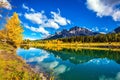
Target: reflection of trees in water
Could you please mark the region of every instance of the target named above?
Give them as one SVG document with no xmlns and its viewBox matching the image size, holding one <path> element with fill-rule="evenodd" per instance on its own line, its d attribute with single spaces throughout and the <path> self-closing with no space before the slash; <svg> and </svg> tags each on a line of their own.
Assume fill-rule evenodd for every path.
<svg viewBox="0 0 120 80">
<path fill-rule="evenodd" d="M 57 57 L 62 59 L 63 60 L 68 60 L 73 63 L 76 64 L 87 62 L 92 59 L 97 58 L 107 58 L 113 60 L 114 60 L 118 63 L 120 64 L 120 52 L 112 51 L 97 50 L 84 50 L 86 49 L 77 50 L 77 51 L 73 49 L 64 49 L 60 51 L 47 50 L 51 53 L 52 53 Z"/>
<path fill-rule="evenodd" d="M 75 54 L 68 54 L 62 51 L 59 52 L 55 51 L 49 51 L 49 52 L 54 54 L 56 56 L 54 57 L 61 58 L 63 60 L 68 60 L 72 63 L 77 64 L 86 62 L 92 59 L 93 59 L 93 57 L 85 56 L 83 56 Z"/>
<path fill-rule="evenodd" d="M 120 64 L 120 60 L 115 61 L 119 64 Z"/>
<path fill-rule="evenodd" d="M 21 45 L 20 48 L 22 48 L 26 50 L 29 50 L 31 46 L 27 45 Z"/>
</svg>

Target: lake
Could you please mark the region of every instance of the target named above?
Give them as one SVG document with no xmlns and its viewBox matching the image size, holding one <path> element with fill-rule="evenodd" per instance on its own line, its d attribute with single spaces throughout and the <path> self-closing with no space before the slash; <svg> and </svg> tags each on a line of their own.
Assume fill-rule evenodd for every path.
<svg viewBox="0 0 120 80">
<path fill-rule="evenodd" d="M 35 68 L 36 71 L 43 71 L 48 73 L 53 76 L 54 75 L 56 79 L 57 80 L 120 80 L 120 52 L 113 51 L 95 50 L 88 50 L 84 49 L 76 50 L 67 49 L 63 49 L 59 51 L 47 50 L 36 48 L 30 48 L 27 50 L 19 48 L 17 51 L 17 55 L 21 56 L 26 62 L 28 64 L 32 67 Z"/>
</svg>

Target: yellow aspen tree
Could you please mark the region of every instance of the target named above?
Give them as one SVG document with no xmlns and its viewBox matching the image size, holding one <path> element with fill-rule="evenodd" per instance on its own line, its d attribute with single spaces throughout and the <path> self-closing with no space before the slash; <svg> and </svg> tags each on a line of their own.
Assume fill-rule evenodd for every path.
<svg viewBox="0 0 120 80">
<path fill-rule="evenodd" d="M 5 39 L 6 38 L 5 31 L 4 30 L 0 30 L 0 39 Z"/>
<path fill-rule="evenodd" d="M 6 26 L 5 24 L 5 29 L 7 37 L 7 41 L 17 47 L 19 47 L 23 39 L 23 34 L 22 36 L 23 30 L 21 26 L 19 18 L 17 13 L 15 12 L 12 17 L 8 20 Z"/>
</svg>

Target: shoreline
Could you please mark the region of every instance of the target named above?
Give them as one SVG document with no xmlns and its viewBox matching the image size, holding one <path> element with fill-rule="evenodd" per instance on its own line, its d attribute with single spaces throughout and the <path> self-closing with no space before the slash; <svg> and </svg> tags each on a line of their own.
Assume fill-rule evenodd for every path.
<svg viewBox="0 0 120 80">
<path fill-rule="evenodd" d="M 23 44 L 20 46 L 26 49 L 30 49 L 28 48 L 33 47 L 43 48 L 47 49 L 60 50 L 64 48 L 69 49 L 77 49 L 75 50 L 80 49 L 84 49 L 99 50 L 107 50 L 116 51 L 120 51 L 120 42 L 105 43 L 76 43 L 78 42 L 74 43 L 55 43 L 57 44 L 53 43 L 43 43 L 45 44 L 41 43 L 35 42 L 37 43 Z"/>
<path fill-rule="evenodd" d="M 24 61 L 21 57 L 16 54 L 16 48 L 15 48 L 8 44 L 3 44 L 0 42 L 1 43 L 0 46 L 0 65 L 1 63 L 0 68 L 0 79 L 5 80 L 7 79 L 12 80 L 22 80 L 20 79 L 29 80 L 34 80 L 32 79 L 39 80 L 37 79 L 42 80 L 48 80 L 49 78 L 50 77 L 46 74 L 41 72 L 35 72 L 34 68 L 32 68 L 28 63 L 27 65 L 26 61 Z"/>
</svg>

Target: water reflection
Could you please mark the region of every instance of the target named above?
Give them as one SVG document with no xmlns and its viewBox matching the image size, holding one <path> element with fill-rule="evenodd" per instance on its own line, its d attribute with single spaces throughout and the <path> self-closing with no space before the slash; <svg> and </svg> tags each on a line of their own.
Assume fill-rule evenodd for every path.
<svg viewBox="0 0 120 80">
<path fill-rule="evenodd" d="M 64 66 L 64 61 L 62 64 L 61 61 L 63 60 L 55 58 L 55 56 L 51 53 L 50 53 L 47 51 L 39 49 L 31 48 L 28 50 L 20 49 L 17 51 L 18 55 L 23 57 L 26 61 L 26 62 L 30 64 L 35 68 L 36 68 L 36 71 L 43 70 L 49 72 L 52 70 L 54 74 L 58 75 L 62 73 L 63 73 L 68 70 L 68 68 L 65 64 Z"/>
<path fill-rule="evenodd" d="M 36 71 L 42 71 L 40 70 L 47 72 L 51 72 L 56 76 L 60 78 L 60 80 L 119 80 L 120 78 L 120 65 L 118 64 L 120 61 L 120 57 L 119 59 L 120 53 L 118 52 L 109 51 L 91 50 L 82 50 L 84 49 L 78 50 L 66 49 L 58 50 L 60 51 L 47 50 L 32 48 L 31 48 L 27 50 L 22 49 L 18 49 L 17 54 L 18 52 L 18 55 L 23 57 L 26 61 L 29 64 L 33 67 L 34 67 Z"/>
<path fill-rule="evenodd" d="M 103 75 L 104 76 L 99 77 L 99 80 L 120 80 L 120 72 L 117 73 L 115 78 L 109 78 Z"/>
<path fill-rule="evenodd" d="M 50 53 L 52 53 L 56 56 L 54 57 L 61 58 L 63 60 L 68 60 L 75 64 L 84 63 L 92 59 L 97 58 L 108 58 L 112 60 L 113 59 L 114 60 L 118 63 L 120 63 L 120 59 L 119 55 L 120 57 L 120 52 L 110 51 L 96 50 L 85 50 L 87 49 L 77 50 L 77 51 L 73 49 L 64 49 L 60 51 L 46 50 Z"/>
</svg>

